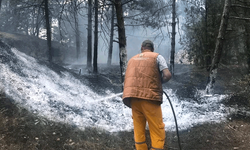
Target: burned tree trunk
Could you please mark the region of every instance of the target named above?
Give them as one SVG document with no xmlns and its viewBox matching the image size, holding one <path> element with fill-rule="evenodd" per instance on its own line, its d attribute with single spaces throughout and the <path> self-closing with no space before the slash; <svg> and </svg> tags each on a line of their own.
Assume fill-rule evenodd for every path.
<svg viewBox="0 0 250 150">
<path fill-rule="evenodd" d="M 80 55 L 80 36 L 79 23 L 78 14 L 77 1 L 75 0 L 71 3 L 73 3 L 73 14 L 75 25 L 75 31 L 76 47 L 76 58 L 79 59 Z"/>
<path fill-rule="evenodd" d="M 218 35 L 217 37 L 215 49 L 212 61 L 211 67 L 209 73 L 207 92 L 208 93 L 212 92 L 210 91 L 213 87 L 213 85 L 215 82 L 216 75 L 217 73 L 217 69 L 220 61 L 223 48 L 223 43 L 225 38 L 226 30 L 228 23 L 229 15 L 231 4 L 231 0 L 225 0 L 225 2 L 223 12 L 221 19 L 221 21 Z"/>
<path fill-rule="evenodd" d="M 172 7 L 172 31 L 171 46 L 171 50 L 170 65 L 170 71 L 173 77 L 174 75 L 174 67 L 175 51 L 175 33 L 176 35 L 175 31 L 176 21 L 175 23 L 176 13 L 175 6 L 176 6 L 175 2 L 176 4 L 175 0 L 173 0 Z"/>
<path fill-rule="evenodd" d="M 246 42 L 247 56 L 247 61 L 248 69 L 248 73 L 250 73 L 250 21 L 247 21 L 246 25 L 245 23 L 246 33 Z"/>
<path fill-rule="evenodd" d="M 111 66 L 112 60 L 112 55 L 113 47 L 113 43 L 114 29 L 114 5 L 112 5 L 112 11 L 111 22 L 110 37 L 109 54 L 108 52 L 108 63 L 107 61 L 108 66 Z"/>
<path fill-rule="evenodd" d="M 47 42 L 48 48 L 49 54 L 48 52 L 49 57 L 49 61 L 52 62 L 53 55 L 51 43 L 51 28 L 50 24 L 49 11 L 48 4 L 48 0 L 44 0 L 45 8 L 45 17 L 46 23 L 47 37 Z"/>
<path fill-rule="evenodd" d="M 211 50 L 208 45 L 208 7 L 209 9 L 208 4 L 208 0 L 206 0 L 205 3 L 205 51 L 206 49 L 205 62 L 206 69 L 209 73 L 210 70 L 211 62 Z"/>
<path fill-rule="evenodd" d="M 246 31 L 245 33 L 246 41 L 246 47 L 247 61 L 248 69 L 248 73 L 250 73 L 250 18 L 249 20 L 245 20 L 245 26 L 244 24 L 245 28 L 245 32 Z M 244 12 L 245 16 L 249 16 L 250 14 L 250 7 L 249 7 L 247 8 L 246 8 Z M 247 0 L 244 1 L 245 6 L 249 6 L 250 2 Z"/>
<path fill-rule="evenodd" d="M 88 0 L 88 30 L 87 28 L 88 32 L 87 45 L 88 48 L 87 49 L 87 68 L 90 70 L 92 62 L 92 0 Z"/>
<path fill-rule="evenodd" d="M 2 0 L 0 0 L 0 11 L 2 7 Z"/>
<path fill-rule="evenodd" d="M 93 72 L 96 73 L 98 72 L 97 66 L 98 50 L 98 0 L 95 0 L 95 23 L 94 38 L 94 51 L 93 66 Z"/>
<path fill-rule="evenodd" d="M 124 24 L 124 20 L 123 13 L 122 4 L 121 0 L 115 0 L 116 15 L 117 19 L 118 32 L 119 42 L 120 58 L 120 62 L 121 76 L 122 84 L 124 81 L 125 73 L 127 65 L 127 58 L 126 41 L 125 28 Z"/>
<path fill-rule="evenodd" d="M 246 43 L 247 57 L 248 72 L 249 74 L 250 72 L 250 21 L 246 21 L 245 27 L 246 33 Z"/>
</svg>

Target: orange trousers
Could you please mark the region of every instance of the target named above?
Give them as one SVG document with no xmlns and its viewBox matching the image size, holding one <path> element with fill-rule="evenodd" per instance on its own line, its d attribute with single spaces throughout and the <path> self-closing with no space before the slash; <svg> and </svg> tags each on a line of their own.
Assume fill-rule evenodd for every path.
<svg viewBox="0 0 250 150">
<path fill-rule="evenodd" d="M 149 129 L 151 141 L 151 150 L 163 150 L 165 141 L 165 128 L 164 130 L 165 125 L 163 122 L 162 116 L 162 112 L 160 104 L 155 103 L 151 101 L 134 98 L 132 98 L 131 101 L 132 114 L 134 127 L 134 135 L 136 150 L 148 150 L 148 147 L 146 143 L 146 139 L 145 132 L 146 122 L 148 122 Z"/>
</svg>

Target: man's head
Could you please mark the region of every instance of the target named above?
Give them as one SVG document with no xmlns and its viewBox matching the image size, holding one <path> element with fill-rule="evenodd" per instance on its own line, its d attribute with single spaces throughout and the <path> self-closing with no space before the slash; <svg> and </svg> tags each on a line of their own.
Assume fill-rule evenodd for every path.
<svg viewBox="0 0 250 150">
<path fill-rule="evenodd" d="M 153 53 L 154 49 L 154 45 L 153 42 L 149 40 L 145 40 L 144 42 L 143 40 L 141 47 L 141 51 L 142 51 L 147 49 L 152 51 Z"/>
</svg>

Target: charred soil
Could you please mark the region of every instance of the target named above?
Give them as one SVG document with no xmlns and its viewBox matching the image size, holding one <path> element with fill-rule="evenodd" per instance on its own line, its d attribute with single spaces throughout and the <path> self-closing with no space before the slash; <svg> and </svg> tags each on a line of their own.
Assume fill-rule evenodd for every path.
<svg viewBox="0 0 250 150">
<path fill-rule="evenodd" d="M 78 150 L 82 149 L 105 150 L 130 150 L 135 149 L 133 137 L 133 132 L 126 132 L 110 133 L 104 130 L 90 127 L 84 130 L 80 130 L 76 126 L 50 121 L 45 118 L 40 117 L 35 114 L 31 113 L 18 105 L 11 99 L 7 97 L 1 91 L 0 100 L 0 150 L 15 150 L 19 149 L 24 150 L 29 149 L 52 150 L 67 149 Z M 238 149 L 245 150 L 250 149 L 250 119 L 249 114 L 245 114 L 240 111 L 240 108 L 249 109 L 249 100 L 246 96 L 237 94 L 241 88 L 237 86 L 237 78 L 242 78 L 239 74 L 238 68 L 231 69 L 223 68 L 219 70 L 218 75 L 215 92 L 231 94 L 233 96 L 223 101 L 227 105 L 234 106 L 239 109 L 238 113 L 228 117 L 228 120 L 220 123 L 211 123 L 201 124 L 184 131 L 180 132 L 181 145 L 183 150 L 221 150 Z M 176 65 L 176 73 L 174 78 L 168 83 L 164 85 L 176 90 L 179 96 L 192 98 L 196 88 L 205 88 L 206 82 L 206 71 L 190 65 Z M 80 75 L 75 74 L 76 77 L 82 80 L 98 92 L 103 93 L 106 89 L 110 89 L 114 92 L 119 92 L 121 88 L 119 72 L 119 66 L 112 66 L 109 71 L 103 71 L 109 69 L 102 66 L 99 70 L 103 74 L 89 75 Z M 178 140 L 175 132 L 166 131 L 166 144 L 165 149 L 172 150 L 178 149 Z M 150 145 L 149 134 L 147 131 L 148 146 Z M 54 65 L 50 68 L 61 68 Z"/>
<path fill-rule="evenodd" d="M 67 124 L 60 123 L 48 120 L 28 111 L 15 103 L 15 101 L 6 96 L 4 92 L 0 90 L 0 150 L 25 150 L 29 149 L 50 150 L 83 150 L 87 149 L 94 150 L 131 150 L 135 149 L 133 135 L 133 131 L 113 133 L 92 127 L 81 130 L 74 126 Z M 241 110 L 250 110 L 250 105 L 249 101 L 250 93 L 249 89 L 250 76 L 245 76 L 246 73 L 236 66 L 220 66 L 218 72 L 215 85 L 214 92 L 219 93 L 228 94 L 232 96 L 223 101 L 224 104 L 233 107 L 239 111 L 229 116 L 227 120 L 220 123 L 209 123 L 197 125 L 187 130 L 180 132 L 181 145 L 183 150 L 246 150 L 250 149 L 250 115 Z M 177 95 L 181 97 L 190 98 L 195 100 L 194 96 L 197 89 L 205 89 L 207 81 L 207 74 L 206 70 L 192 65 L 175 65 L 175 77 L 163 86 L 176 90 Z M 99 74 L 91 74 L 80 75 L 72 70 L 68 70 L 78 79 L 94 90 L 98 93 L 105 94 L 107 89 L 117 94 L 122 91 L 122 85 L 120 79 L 120 71 L 119 66 L 108 67 L 104 66 L 99 66 Z M 29 42 L 30 38 L 29 36 L 25 42 L 25 38 L 4 33 L 1 33 L 0 36 L 3 41 L 7 42 L 11 46 L 17 47 L 22 51 L 35 57 L 39 58 L 46 53 L 40 54 L 38 50 L 43 49 L 44 44 L 39 40 Z M 176 132 L 172 132 L 166 131 L 166 150 L 175 150 L 179 148 L 177 139 Z M 43 62 L 43 65 L 46 65 L 58 73 L 66 68 L 53 64 Z M 147 131 L 147 142 L 150 146 L 149 134 Z M 32 53 L 27 51 L 30 47 L 34 48 L 30 51 L 37 53 Z M 41 46 L 35 42 L 41 42 Z M 27 45 L 27 43 L 36 45 Z M 33 49 L 39 47 L 40 49 Z"/>
</svg>

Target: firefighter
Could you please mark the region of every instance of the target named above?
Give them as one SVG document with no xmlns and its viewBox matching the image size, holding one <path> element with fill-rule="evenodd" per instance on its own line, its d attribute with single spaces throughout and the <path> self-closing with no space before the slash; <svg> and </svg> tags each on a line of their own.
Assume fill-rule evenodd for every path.
<svg viewBox="0 0 250 150">
<path fill-rule="evenodd" d="M 161 108 L 163 91 L 162 88 L 162 84 L 170 80 L 171 74 L 168 68 L 166 61 L 163 56 L 158 54 L 154 52 L 154 46 L 153 42 L 149 40 L 144 40 L 141 46 L 141 53 L 134 56 L 130 59 L 128 63 L 124 82 L 123 99 L 123 103 L 128 107 L 132 108 L 132 115 L 134 128 L 134 132 L 135 146 L 137 150 L 148 150 L 148 147 L 146 143 L 145 129 L 147 121 L 149 129 L 151 141 L 151 150 L 160 150 L 164 148 L 165 136 L 165 124 L 163 123 L 162 112 Z"/>
</svg>

